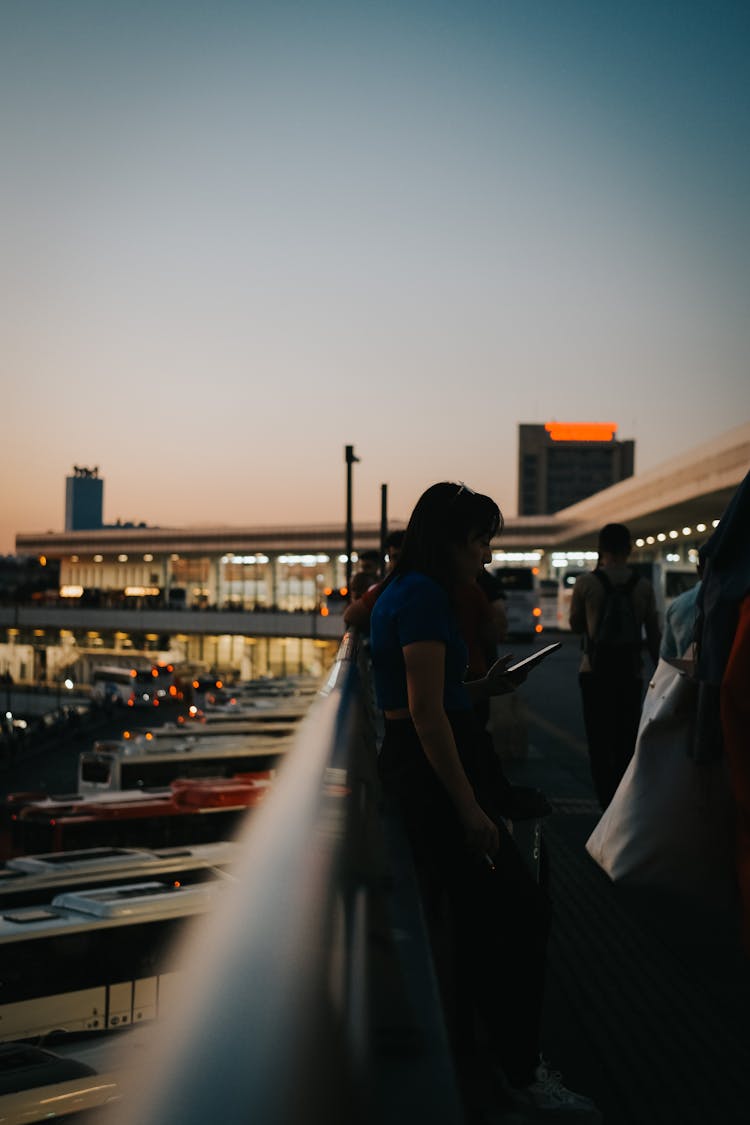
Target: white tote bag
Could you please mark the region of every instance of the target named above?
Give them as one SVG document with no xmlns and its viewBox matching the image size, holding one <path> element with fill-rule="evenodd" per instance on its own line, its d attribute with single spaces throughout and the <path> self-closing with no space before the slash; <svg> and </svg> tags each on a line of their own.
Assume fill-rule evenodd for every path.
<svg viewBox="0 0 750 1125">
<path fill-rule="evenodd" d="M 701 900 L 709 907 L 730 903 L 734 893 L 733 826 L 734 812 L 724 760 L 698 765 L 690 756 L 694 723 L 696 694 L 695 684 L 684 671 L 660 659 L 645 696 L 634 755 L 613 798 L 587 842 L 587 852 L 615 883 L 656 888 Z"/>
</svg>

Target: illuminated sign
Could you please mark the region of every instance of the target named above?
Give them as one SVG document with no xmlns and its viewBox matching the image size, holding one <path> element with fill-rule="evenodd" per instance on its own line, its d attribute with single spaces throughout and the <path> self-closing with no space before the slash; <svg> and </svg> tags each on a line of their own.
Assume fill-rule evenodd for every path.
<svg viewBox="0 0 750 1125">
<path fill-rule="evenodd" d="M 545 428 L 552 441 L 601 442 L 608 442 L 614 440 L 617 429 L 616 423 L 564 423 L 552 422 L 545 424 Z"/>
</svg>

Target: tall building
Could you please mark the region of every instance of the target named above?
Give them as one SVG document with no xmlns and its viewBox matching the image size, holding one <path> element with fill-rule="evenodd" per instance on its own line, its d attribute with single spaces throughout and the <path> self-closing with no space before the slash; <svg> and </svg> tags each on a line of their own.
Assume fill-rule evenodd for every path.
<svg viewBox="0 0 750 1125">
<path fill-rule="evenodd" d="M 65 531 L 101 529 L 103 525 L 103 480 L 99 478 L 97 466 L 92 469 L 74 466 L 73 475 L 66 478 Z"/>
<path fill-rule="evenodd" d="M 518 516 L 553 514 L 633 475 L 634 470 L 634 441 L 617 441 L 615 423 L 565 423 L 551 422 L 544 424 L 519 424 Z"/>
</svg>

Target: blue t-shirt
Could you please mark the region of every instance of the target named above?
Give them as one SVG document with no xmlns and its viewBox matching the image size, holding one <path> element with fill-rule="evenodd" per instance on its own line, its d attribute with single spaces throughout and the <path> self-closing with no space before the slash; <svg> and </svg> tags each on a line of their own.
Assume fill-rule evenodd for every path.
<svg viewBox="0 0 750 1125">
<path fill-rule="evenodd" d="M 371 653 L 378 704 L 384 710 L 397 710 L 408 706 L 405 664 L 402 649 L 408 644 L 420 641 L 438 641 L 445 644 L 445 671 L 444 706 L 446 710 L 468 710 L 472 704 L 463 682 L 468 660 L 468 653 L 447 593 L 438 583 L 420 572 L 410 572 L 392 580 L 379 596 L 373 608 L 370 625 Z"/>
</svg>

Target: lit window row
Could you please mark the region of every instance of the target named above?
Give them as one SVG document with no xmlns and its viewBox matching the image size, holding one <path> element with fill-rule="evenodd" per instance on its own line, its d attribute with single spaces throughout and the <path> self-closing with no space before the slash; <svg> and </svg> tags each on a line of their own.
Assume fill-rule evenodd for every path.
<svg viewBox="0 0 750 1125">
<path fill-rule="evenodd" d="M 563 568 L 571 563 L 578 564 L 590 561 L 594 561 L 598 559 L 598 553 L 595 551 L 574 551 L 560 552 L 556 551 L 552 553 L 551 564 L 553 568 Z"/>
<path fill-rule="evenodd" d="M 526 562 L 538 563 L 542 556 L 542 551 L 520 552 L 511 552 L 497 551 L 492 554 L 493 563 Z"/>
</svg>

